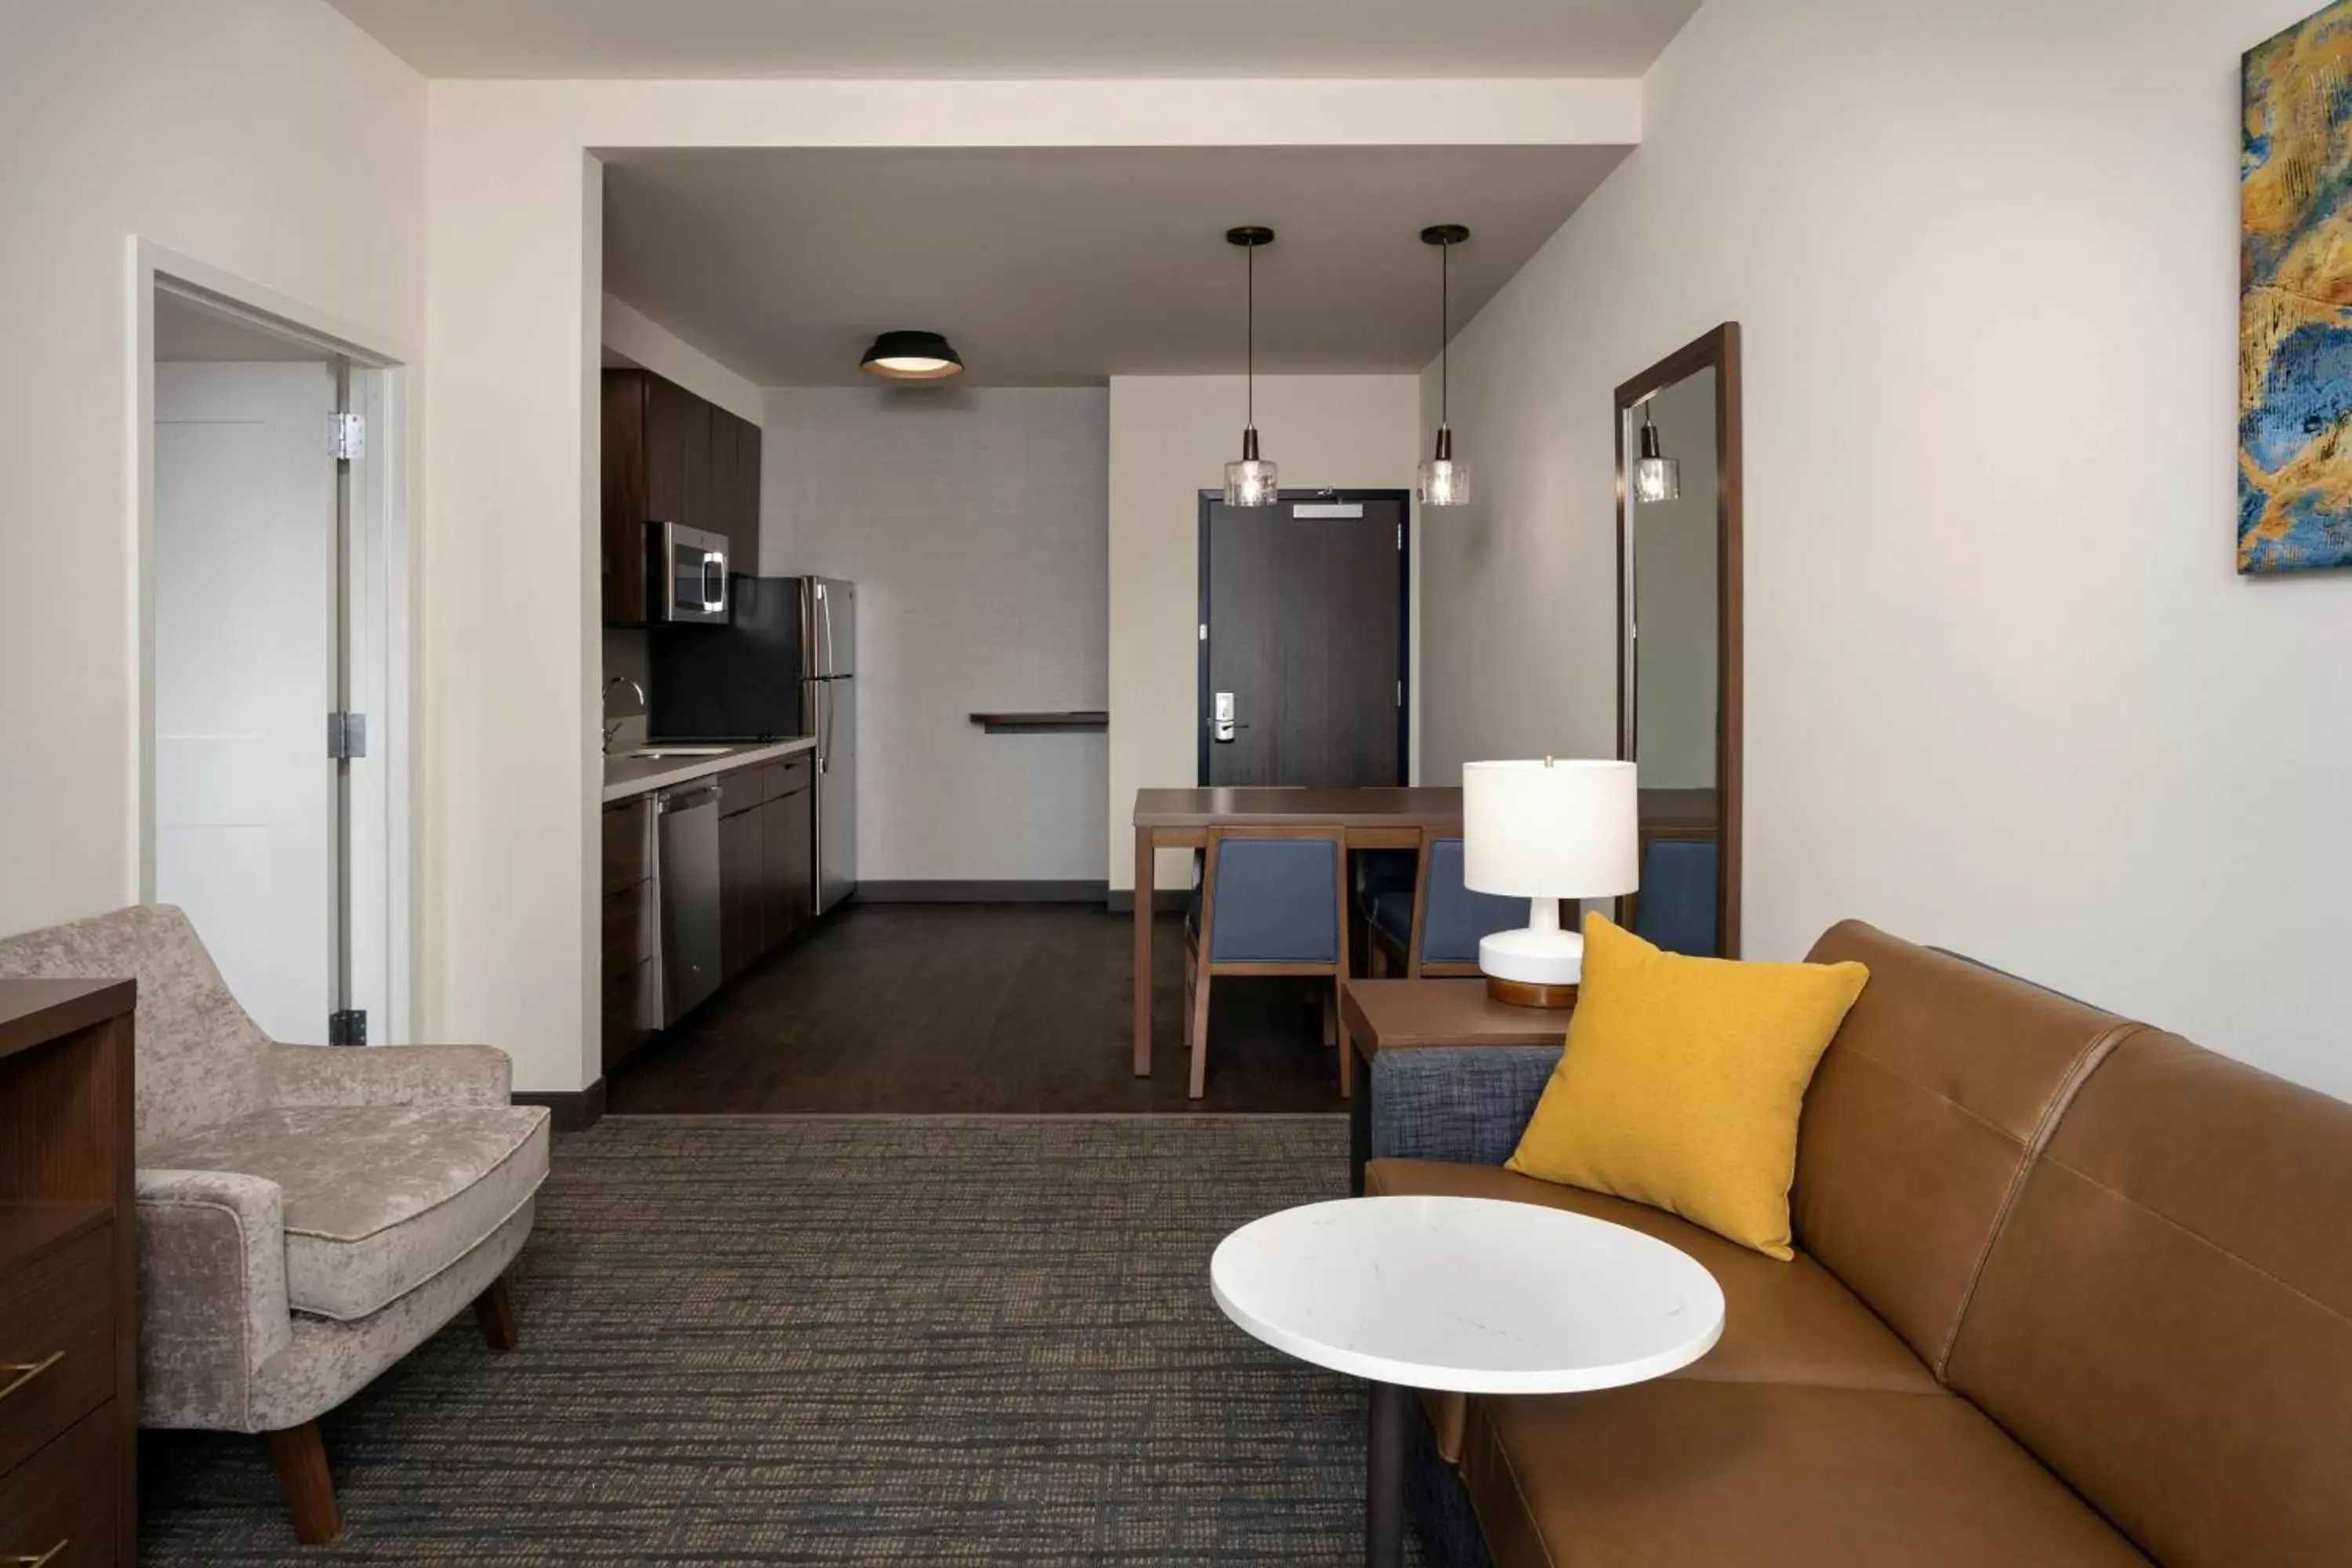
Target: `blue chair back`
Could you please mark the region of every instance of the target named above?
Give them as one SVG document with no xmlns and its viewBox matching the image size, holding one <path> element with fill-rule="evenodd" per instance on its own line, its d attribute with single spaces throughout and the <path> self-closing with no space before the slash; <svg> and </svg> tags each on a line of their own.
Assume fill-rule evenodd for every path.
<svg viewBox="0 0 2352 1568">
<path fill-rule="evenodd" d="M 1210 962 L 1216 963 L 1337 963 L 1339 947 L 1339 843 L 1336 839 L 1220 837 L 1213 844 L 1213 868 L 1210 882 Z"/>
<path fill-rule="evenodd" d="M 1440 838 L 1431 841 L 1421 958 L 1423 963 L 1470 963 L 1477 961 L 1479 942 L 1487 934 L 1527 926 L 1529 916 L 1528 900 L 1471 891 L 1466 888 L 1464 871 L 1464 841 L 1459 838 Z"/>
<path fill-rule="evenodd" d="M 1633 932 L 1664 951 L 1693 956 L 1717 956 L 1717 847 L 1713 840 L 1654 838 L 1645 847 Z"/>
</svg>

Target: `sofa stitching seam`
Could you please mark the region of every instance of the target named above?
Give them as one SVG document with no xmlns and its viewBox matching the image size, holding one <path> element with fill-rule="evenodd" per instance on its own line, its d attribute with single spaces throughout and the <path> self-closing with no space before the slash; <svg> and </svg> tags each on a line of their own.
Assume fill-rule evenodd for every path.
<svg viewBox="0 0 2352 1568">
<path fill-rule="evenodd" d="M 537 1132 L 540 1122 L 536 1121 L 481 1174 L 481 1175 L 426 1206 L 355 1236 L 346 1236 L 306 1226 L 286 1226 L 286 1234 L 347 1244 L 361 1243 L 416 1220 L 457 1201 L 474 1186 L 491 1179 L 513 1161 Z M 530 1108 L 541 1110 L 541 1121 L 546 1119 L 545 1108 Z"/>
<path fill-rule="evenodd" d="M 1933 1369 L 1939 1381 L 1945 1379 L 1967 1316 L 1992 1254 L 2004 1234 L 2035 1167 L 2084 1084 L 2123 1040 L 2147 1028 L 2136 1022 L 2118 1022 L 2088 1042 L 2067 1068 L 2022 1147 L 2022 1156 L 2009 1180 L 1990 1228 L 1981 1244 L 1942 1341 Z"/>
<path fill-rule="evenodd" d="M 445 1264 L 366 1312 L 350 1318 L 339 1317 L 311 1309 L 296 1309 L 306 1316 L 341 1325 L 362 1322 L 430 1285 L 463 1263 L 535 1200 L 547 1179 L 543 1173 L 519 1201 L 473 1244 Z"/>
</svg>

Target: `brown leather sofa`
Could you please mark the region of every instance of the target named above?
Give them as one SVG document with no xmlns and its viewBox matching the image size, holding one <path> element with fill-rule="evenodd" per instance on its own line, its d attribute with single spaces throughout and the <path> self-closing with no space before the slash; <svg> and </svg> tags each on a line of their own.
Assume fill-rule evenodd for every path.
<svg viewBox="0 0 2352 1568">
<path fill-rule="evenodd" d="M 1548 1205 L 1604 1217 L 1670 1240 L 1713 1271 L 1727 1300 L 1718 1348 L 1672 1379 L 1579 1397 L 1427 1399 L 1439 1450 L 1456 1466 L 1486 1550 L 1498 1567 L 2053 1568 L 2156 1563 L 2189 1568 L 2352 1563 L 2352 1107 L 2015 979 L 1850 921 L 1823 935 L 1811 957 L 1866 963 L 1873 977 L 1822 1063 L 1805 1100 L 1792 1207 L 1799 1258 L 1783 1265 L 1645 1207 L 1476 1165 L 1388 1158 L 1368 1167 L 1369 1193 L 1473 1194 Z"/>
</svg>

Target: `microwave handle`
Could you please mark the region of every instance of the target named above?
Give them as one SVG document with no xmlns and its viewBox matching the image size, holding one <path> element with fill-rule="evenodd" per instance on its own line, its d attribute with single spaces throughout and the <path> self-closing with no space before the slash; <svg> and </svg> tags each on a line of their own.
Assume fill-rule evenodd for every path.
<svg viewBox="0 0 2352 1568">
<path fill-rule="evenodd" d="M 723 553 L 705 551 L 702 563 L 703 595 L 702 609 L 707 613 L 722 613 L 726 607 L 725 591 L 726 558 Z"/>
</svg>

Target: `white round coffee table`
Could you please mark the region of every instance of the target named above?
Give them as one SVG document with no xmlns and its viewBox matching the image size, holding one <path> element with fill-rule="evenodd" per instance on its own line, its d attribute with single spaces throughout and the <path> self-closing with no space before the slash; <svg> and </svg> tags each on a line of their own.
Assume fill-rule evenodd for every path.
<svg viewBox="0 0 2352 1568">
<path fill-rule="evenodd" d="M 1225 1314 L 1252 1335 L 1300 1360 L 1371 1382 L 1365 1562 L 1379 1568 L 1402 1563 L 1404 1423 L 1410 1389 L 1514 1394 L 1577 1393 L 1661 1377 L 1698 1359 L 1717 1343 L 1725 1318 L 1722 1291 L 1702 1265 L 1663 1241 L 1599 1219 L 1532 1205 L 1440 1195 L 1341 1199 L 1282 1211 L 1245 1225 L 1221 1242 L 1211 1262 L 1212 1293 Z"/>
</svg>

